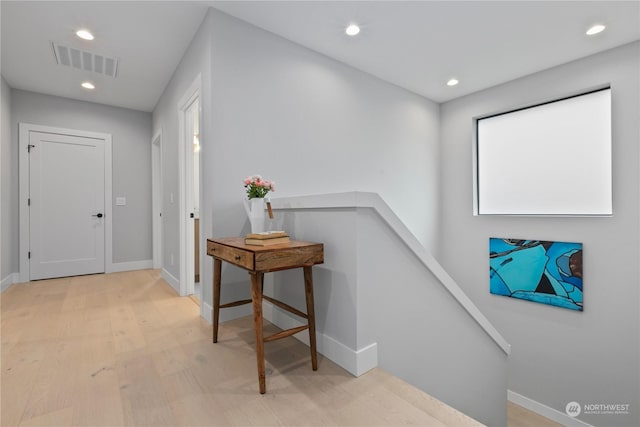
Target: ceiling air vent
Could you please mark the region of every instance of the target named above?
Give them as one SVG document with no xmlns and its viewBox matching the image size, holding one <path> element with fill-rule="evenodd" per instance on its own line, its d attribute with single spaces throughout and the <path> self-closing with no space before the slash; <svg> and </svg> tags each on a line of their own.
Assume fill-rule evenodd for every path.
<svg viewBox="0 0 640 427">
<path fill-rule="evenodd" d="M 98 54 L 66 46 L 55 42 L 51 42 L 55 58 L 59 65 L 67 66 L 86 71 L 93 72 L 115 78 L 117 73 L 117 67 L 118 63 L 117 58 Z"/>
</svg>

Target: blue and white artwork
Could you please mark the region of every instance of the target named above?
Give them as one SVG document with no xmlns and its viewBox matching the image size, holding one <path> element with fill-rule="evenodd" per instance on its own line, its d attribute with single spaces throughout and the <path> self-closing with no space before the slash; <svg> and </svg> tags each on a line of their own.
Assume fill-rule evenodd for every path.
<svg viewBox="0 0 640 427">
<path fill-rule="evenodd" d="M 494 294 L 517 298 L 579 311 L 583 311 L 582 243 L 514 239 L 490 238 L 489 246 L 490 254 L 490 292 Z"/>
</svg>

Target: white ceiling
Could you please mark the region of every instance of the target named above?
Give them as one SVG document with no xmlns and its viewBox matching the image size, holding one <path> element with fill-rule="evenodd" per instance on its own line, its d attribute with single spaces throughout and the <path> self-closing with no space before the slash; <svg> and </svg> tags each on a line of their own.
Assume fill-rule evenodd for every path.
<svg viewBox="0 0 640 427">
<path fill-rule="evenodd" d="M 1 72 L 8 84 L 14 88 L 145 111 L 152 111 L 194 35 L 206 14 L 208 7 L 205 3 L 114 1 L 12 1 L 2 0 L 0 4 L 1 12 Z M 117 76 L 113 78 L 56 64 L 51 41 L 99 54 L 118 58 Z M 82 26 L 94 31 L 95 40 L 89 42 L 79 39 L 74 33 Z M 82 80 L 92 80 L 96 86 L 95 91 L 88 91 L 79 87 Z"/>
<path fill-rule="evenodd" d="M 372 1 L 182 1 L 112 1 L 38 2 L 1 0 L 1 71 L 10 87 L 146 111 L 152 110 L 204 16 L 209 5 L 321 53 L 436 101 L 442 102 L 576 59 L 640 39 L 640 1 Z M 115 79 L 57 65 L 50 44 L 51 40 L 119 59 L 118 75 Z M 74 30 L 84 25 L 95 32 L 96 40 L 87 43 L 74 36 Z M 606 23 L 607 31 L 589 38 L 583 33 L 594 23 Z M 357 22 L 363 29 L 358 36 L 351 38 L 344 35 L 344 27 L 351 22 Z M 97 89 L 91 93 L 81 89 L 78 82 L 89 77 L 97 83 Z M 459 79 L 459 86 L 448 87 L 445 82 L 452 77 Z"/>
<path fill-rule="evenodd" d="M 221 1 L 212 2 L 215 7 L 248 22 L 438 102 L 442 102 L 545 69 L 640 39 L 640 1 L 357 1 L 353 2 Z M 588 37 L 584 32 L 595 23 L 607 24 L 607 29 L 599 35 Z M 356 37 L 349 38 L 343 32 L 349 22 L 358 23 L 362 29 Z M 453 76 L 461 82 L 458 86 L 449 87 L 445 84 Z"/>
</svg>

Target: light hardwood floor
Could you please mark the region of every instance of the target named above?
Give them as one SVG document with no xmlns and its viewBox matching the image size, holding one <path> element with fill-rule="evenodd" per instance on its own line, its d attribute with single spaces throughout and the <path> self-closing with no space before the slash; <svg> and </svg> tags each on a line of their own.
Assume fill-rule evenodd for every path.
<svg viewBox="0 0 640 427">
<path fill-rule="evenodd" d="M 508 402 L 508 427 L 563 427 L 563 425 L 555 422 L 511 402 Z"/>
<path fill-rule="evenodd" d="M 199 315 L 199 307 L 189 298 L 180 298 L 160 277 L 156 270 L 130 272 L 57 279 L 14 285 L 1 295 L 1 426 L 110 426 L 133 425 L 169 426 L 229 425 L 248 426 L 283 425 L 362 425 L 474 426 L 478 423 L 380 369 L 356 378 L 319 355 L 319 371 L 312 372 L 307 347 L 292 338 L 270 343 L 266 347 L 267 371 L 267 395 L 258 394 L 251 317 L 221 324 L 218 344 L 211 343 L 211 327 Z M 277 330 L 273 325 L 267 324 L 264 329 Z M 513 426 L 542 425 L 521 423 Z"/>
</svg>

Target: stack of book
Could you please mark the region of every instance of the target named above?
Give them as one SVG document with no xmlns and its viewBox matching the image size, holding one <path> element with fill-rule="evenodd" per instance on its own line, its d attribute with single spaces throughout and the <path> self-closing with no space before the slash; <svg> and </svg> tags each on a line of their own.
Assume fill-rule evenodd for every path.
<svg viewBox="0 0 640 427">
<path fill-rule="evenodd" d="M 265 232 L 252 234 L 248 234 L 245 238 L 245 244 L 250 245 L 261 246 L 265 246 L 286 243 L 290 241 L 290 240 L 286 232 L 282 231 L 271 231 Z"/>
</svg>

